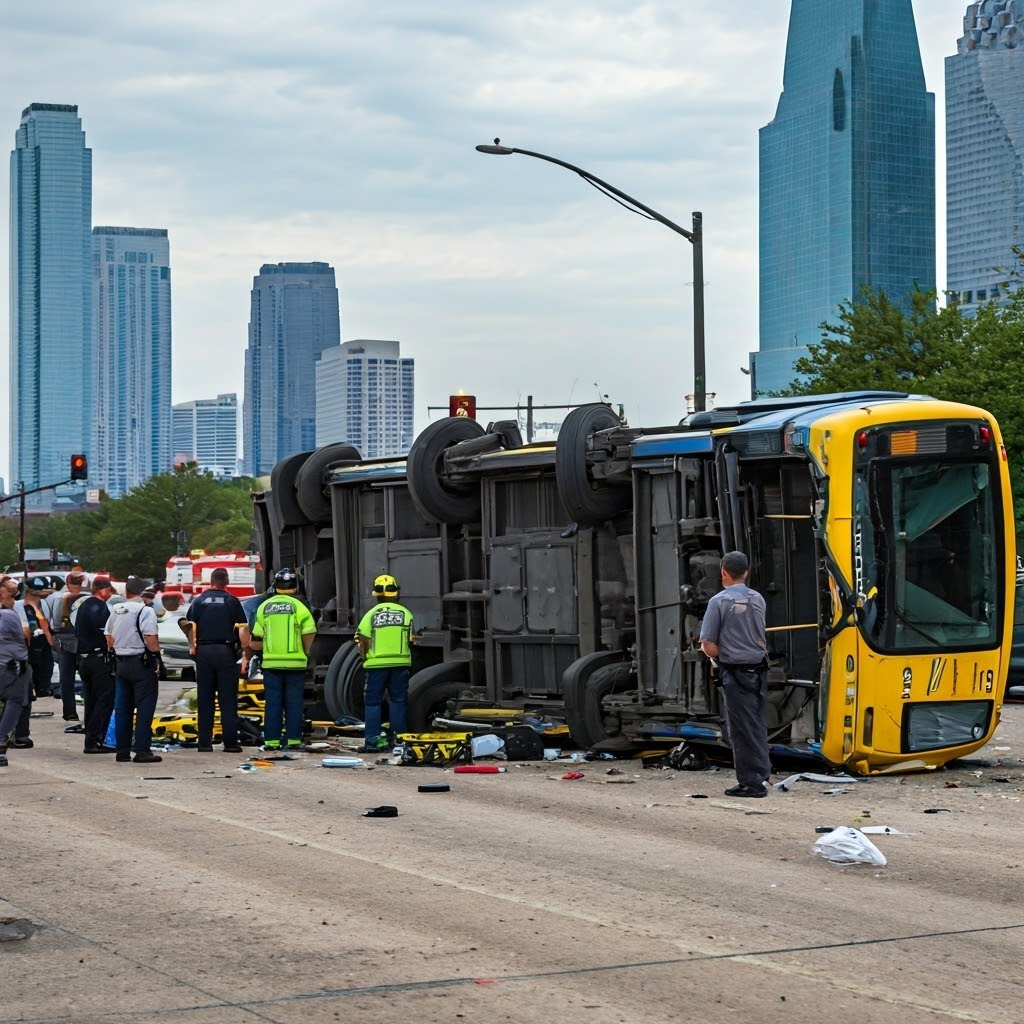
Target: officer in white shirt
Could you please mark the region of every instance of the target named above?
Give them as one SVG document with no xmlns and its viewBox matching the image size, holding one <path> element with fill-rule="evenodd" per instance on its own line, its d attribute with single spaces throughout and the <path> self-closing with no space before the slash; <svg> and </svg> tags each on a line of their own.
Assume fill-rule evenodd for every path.
<svg viewBox="0 0 1024 1024">
<path fill-rule="evenodd" d="M 115 687 L 115 717 L 116 761 L 125 762 L 133 760 L 137 763 L 154 763 L 163 759 L 151 751 L 152 723 L 158 696 L 157 666 L 159 655 L 158 623 L 155 611 L 144 603 L 141 596 L 147 587 L 145 580 L 130 575 L 125 584 L 126 600 L 112 608 L 105 627 L 107 645 L 116 654 Z"/>
</svg>

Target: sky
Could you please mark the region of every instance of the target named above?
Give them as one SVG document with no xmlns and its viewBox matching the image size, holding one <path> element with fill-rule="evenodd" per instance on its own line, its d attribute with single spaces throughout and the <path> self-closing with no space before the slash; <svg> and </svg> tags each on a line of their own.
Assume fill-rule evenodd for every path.
<svg viewBox="0 0 1024 1024">
<path fill-rule="evenodd" d="M 505 418 L 516 404 L 559 405 L 609 398 L 636 425 L 678 422 L 693 387 L 693 269 L 691 244 L 676 232 L 625 210 L 567 170 L 530 157 L 480 155 L 474 145 L 493 142 L 547 154 L 585 169 L 689 230 L 694 210 L 703 213 L 708 405 L 723 405 L 749 398 L 748 353 L 757 348 L 758 130 L 772 119 L 781 90 L 790 0 L 718 5 L 681 0 L 498 1 L 350 0 L 152 0 L 144 5 L 37 0 L 0 13 L 0 123 L 11 151 L 22 109 L 32 102 L 77 104 L 93 159 L 93 224 L 167 228 L 171 245 L 174 403 L 242 391 L 251 284 L 262 263 L 323 260 L 336 269 L 343 339 L 397 339 L 416 363 L 416 428 L 445 413 L 449 393 L 475 393 L 483 420 Z M 944 285 L 943 58 L 955 52 L 968 0 L 914 0 L 927 88 L 936 94 L 939 288 Z M 8 364 L 8 248 L 0 248 L 0 367 Z M 8 417 L 0 415 L 0 473 L 8 460 Z M 0 192 L 6 231 L 9 188 Z M 535 418 L 560 420 L 565 411 L 550 410 Z"/>
</svg>

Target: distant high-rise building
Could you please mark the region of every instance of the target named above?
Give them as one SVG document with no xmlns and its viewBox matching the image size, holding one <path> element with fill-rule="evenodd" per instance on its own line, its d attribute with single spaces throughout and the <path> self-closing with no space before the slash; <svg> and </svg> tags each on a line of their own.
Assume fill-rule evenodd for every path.
<svg viewBox="0 0 1024 1024">
<path fill-rule="evenodd" d="M 407 453 L 413 438 L 414 400 L 414 359 L 400 357 L 400 343 L 396 341 L 368 340 L 347 341 L 338 348 L 325 350 L 316 366 L 316 447 L 339 441 L 355 446 L 366 459 Z"/>
<path fill-rule="evenodd" d="M 173 405 L 172 411 L 172 446 L 175 461 L 196 462 L 200 469 L 218 477 L 235 477 L 238 471 L 238 406 L 236 393 L 219 394 L 215 399 L 197 400 Z"/>
<path fill-rule="evenodd" d="M 23 109 L 10 162 L 10 418 L 12 479 L 30 489 L 68 480 L 70 455 L 89 452 L 92 426 L 91 269 L 92 163 L 76 105 L 33 103 Z M 26 503 L 35 508 L 51 507 L 57 498 L 84 498 L 81 484 L 31 496 Z"/>
<path fill-rule="evenodd" d="M 94 337 L 95 341 L 94 362 L 91 373 L 93 404 L 93 440 L 91 446 L 90 485 L 105 489 L 114 498 L 122 495 L 156 474 L 169 472 L 172 467 L 171 432 L 171 282 L 168 238 L 166 229 L 119 227 L 95 227 L 92 232 Z"/>
<path fill-rule="evenodd" d="M 323 262 L 264 264 L 254 279 L 245 366 L 245 390 L 243 404 L 243 438 L 245 474 L 253 476 L 267 475 L 282 457 L 316 447 L 315 364 L 322 351 L 340 344 L 339 303 L 333 268 Z"/>
<path fill-rule="evenodd" d="M 905 304 L 916 283 L 923 291 L 935 287 L 935 177 L 934 96 L 926 91 L 911 0 L 792 0 L 782 93 L 774 120 L 760 131 L 760 350 L 751 356 L 754 393 L 761 394 L 785 388 L 795 376 L 794 363 L 821 339 L 820 323 L 835 320 L 839 303 L 857 299 L 864 284 L 884 293 L 896 304 Z"/>
<path fill-rule="evenodd" d="M 945 59 L 946 103 L 947 289 L 968 313 L 988 299 L 999 299 L 1005 295 L 1009 268 L 1016 266 L 1012 248 L 1024 244 L 1024 3 L 1013 0 L 992 0 L 968 5 L 956 54 Z"/>
</svg>

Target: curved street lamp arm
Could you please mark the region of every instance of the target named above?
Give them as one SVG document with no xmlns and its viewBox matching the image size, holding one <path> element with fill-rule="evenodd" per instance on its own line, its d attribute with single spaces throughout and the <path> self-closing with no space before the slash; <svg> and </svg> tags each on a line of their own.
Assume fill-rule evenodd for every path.
<svg viewBox="0 0 1024 1024">
<path fill-rule="evenodd" d="M 595 175 L 577 166 L 557 158 L 541 153 L 518 148 L 498 145 L 480 145 L 475 148 L 480 152 L 499 155 L 521 154 L 555 164 L 574 172 L 585 180 L 604 189 L 635 207 L 657 221 L 681 235 L 692 243 L 695 237 L 693 232 L 684 228 L 627 194 L 599 178 Z"/>
</svg>

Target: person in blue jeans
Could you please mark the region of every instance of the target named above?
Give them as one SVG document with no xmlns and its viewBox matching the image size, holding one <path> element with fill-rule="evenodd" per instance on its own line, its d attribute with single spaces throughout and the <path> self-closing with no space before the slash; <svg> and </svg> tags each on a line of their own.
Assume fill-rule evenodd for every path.
<svg viewBox="0 0 1024 1024">
<path fill-rule="evenodd" d="M 298 576 L 291 568 L 282 568 L 274 576 L 274 595 L 266 599 L 257 611 L 248 642 L 250 649 L 261 656 L 265 694 L 264 717 L 264 751 L 280 750 L 283 741 L 287 748 L 298 749 L 301 745 L 305 681 L 308 653 L 316 636 L 316 626 L 310 611 L 297 597 Z"/>
<path fill-rule="evenodd" d="M 116 762 L 155 763 L 163 760 L 151 751 L 152 723 L 158 696 L 157 659 L 159 655 L 158 624 L 155 611 L 144 603 L 141 596 L 147 585 L 144 580 L 130 575 L 125 584 L 126 601 L 114 606 L 104 628 L 107 644 L 116 653 L 115 688 L 115 712 Z"/>
<path fill-rule="evenodd" d="M 361 751 L 368 752 L 386 749 L 398 734 L 407 730 L 407 700 L 410 671 L 413 613 L 397 601 L 400 592 L 397 580 L 389 574 L 382 574 L 374 580 L 373 592 L 377 602 L 363 617 L 358 626 L 355 641 L 362 655 L 365 672 L 364 705 L 364 744 Z M 386 692 L 389 703 L 389 734 L 382 733 L 382 703 Z"/>
</svg>

